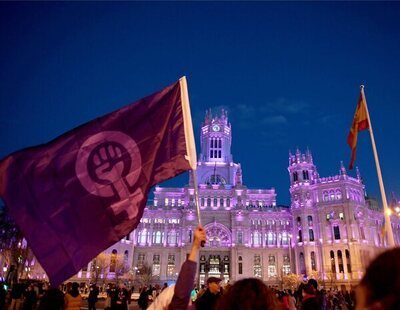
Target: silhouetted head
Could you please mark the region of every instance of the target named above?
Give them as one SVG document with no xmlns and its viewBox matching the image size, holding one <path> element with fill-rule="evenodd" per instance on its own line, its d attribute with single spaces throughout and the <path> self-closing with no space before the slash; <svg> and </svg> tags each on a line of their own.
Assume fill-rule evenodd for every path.
<svg viewBox="0 0 400 310">
<path fill-rule="evenodd" d="M 265 284 L 258 279 L 254 278 L 248 278 L 236 282 L 227 292 L 222 298 L 218 301 L 216 309 L 221 310 L 227 309 L 254 310 L 262 309 L 264 310 L 273 309 L 277 309 L 277 303 L 276 298 L 271 290 L 269 290 Z"/>
<path fill-rule="evenodd" d="M 400 309 L 400 248 L 395 248 L 384 252 L 373 260 L 366 270 L 365 274 L 356 290 L 356 309 L 362 309 L 366 308 L 391 310 Z"/>
</svg>

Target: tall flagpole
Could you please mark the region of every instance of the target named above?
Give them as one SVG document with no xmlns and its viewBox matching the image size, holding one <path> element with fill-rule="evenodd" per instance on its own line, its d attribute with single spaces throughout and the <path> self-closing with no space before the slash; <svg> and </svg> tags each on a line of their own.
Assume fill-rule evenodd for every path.
<svg viewBox="0 0 400 310">
<path fill-rule="evenodd" d="M 194 195 L 197 214 L 198 224 L 201 225 L 201 221 L 199 204 L 198 193 L 197 168 L 197 156 L 191 116 L 189 100 L 187 85 L 186 77 L 185 76 L 179 79 L 181 91 L 182 108 L 184 120 L 184 126 L 187 151 L 186 159 L 188 160 L 192 170 L 192 174 L 194 183 Z M 202 247 L 204 244 L 202 241 Z"/>
<path fill-rule="evenodd" d="M 385 223 L 385 231 L 388 236 L 388 243 L 389 247 L 395 247 L 393 232 L 391 224 L 391 220 L 390 218 L 391 210 L 388 208 L 387 201 L 383 181 L 381 171 L 378 155 L 376 147 L 375 142 L 372 126 L 367 105 L 367 103 L 364 91 L 364 85 L 360 85 L 361 93 L 363 101 L 365 105 L 366 113 L 368 121 L 370 134 L 372 145 L 374 156 L 380 189 L 383 207 Z"/>
</svg>

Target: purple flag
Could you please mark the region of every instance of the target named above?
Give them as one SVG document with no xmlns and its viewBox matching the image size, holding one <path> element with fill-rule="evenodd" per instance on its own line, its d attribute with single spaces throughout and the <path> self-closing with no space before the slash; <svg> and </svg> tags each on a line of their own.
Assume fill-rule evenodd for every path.
<svg viewBox="0 0 400 310">
<path fill-rule="evenodd" d="M 76 273 L 98 254 L 118 241 L 136 228 L 142 216 L 150 187 L 190 169 L 187 157 L 187 142 L 185 136 L 185 126 L 182 108 L 181 84 L 178 82 L 154 94 L 116 111 L 87 123 L 66 133 L 46 144 L 21 150 L 10 155 L 0 162 L 0 193 L 10 213 L 23 233 L 38 260 L 49 276 L 52 285 L 56 286 Z"/>
</svg>

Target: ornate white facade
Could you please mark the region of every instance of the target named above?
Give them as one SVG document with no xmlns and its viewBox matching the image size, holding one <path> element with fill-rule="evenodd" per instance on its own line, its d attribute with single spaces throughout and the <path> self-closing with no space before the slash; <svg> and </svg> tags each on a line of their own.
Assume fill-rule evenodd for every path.
<svg viewBox="0 0 400 310">
<path fill-rule="evenodd" d="M 225 111 L 221 115 L 213 117 L 209 111 L 201 128 L 201 152 L 199 156 L 197 169 L 199 200 L 202 223 L 206 230 L 208 240 L 200 255 L 198 277 L 200 284 L 209 276 L 217 276 L 233 281 L 247 277 L 259 277 L 271 285 L 279 285 L 283 274 L 291 272 L 307 275 L 317 272 L 327 285 L 349 284 L 358 282 L 367 263 L 387 246 L 382 237 L 383 214 L 374 203 L 365 200 L 364 187 L 358 170 L 356 178 L 348 176 L 342 163 L 339 175 L 324 178 L 319 176 L 310 152 L 289 154 L 289 167 L 291 207 L 278 206 L 274 189 L 250 189 L 243 182 L 241 165 L 234 162 L 231 152 L 232 130 Z M 132 235 L 134 245 L 133 266 L 139 267 L 145 262 L 153 267 L 153 273 L 162 281 L 174 280 L 189 251 L 197 221 L 194 199 L 193 175 L 190 175 L 189 184 L 181 188 L 166 188 L 156 187 L 154 194 L 154 203 L 147 206 L 140 224 Z M 396 243 L 400 244 L 400 222 L 397 217 L 391 217 Z"/>
</svg>

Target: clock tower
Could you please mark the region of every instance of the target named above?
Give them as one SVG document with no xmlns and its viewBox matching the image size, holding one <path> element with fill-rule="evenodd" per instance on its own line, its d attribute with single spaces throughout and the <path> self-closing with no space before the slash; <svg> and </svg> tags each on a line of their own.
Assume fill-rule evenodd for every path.
<svg viewBox="0 0 400 310">
<path fill-rule="evenodd" d="M 219 115 L 212 115 L 211 110 L 207 111 L 204 122 L 202 124 L 200 137 L 201 145 L 201 152 L 199 156 L 198 171 L 199 184 L 211 184 L 236 185 L 236 176 L 239 170 L 241 175 L 240 165 L 233 163 L 233 158 L 231 152 L 231 146 L 232 136 L 231 125 L 228 121 L 227 111 L 222 109 Z"/>
</svg>

